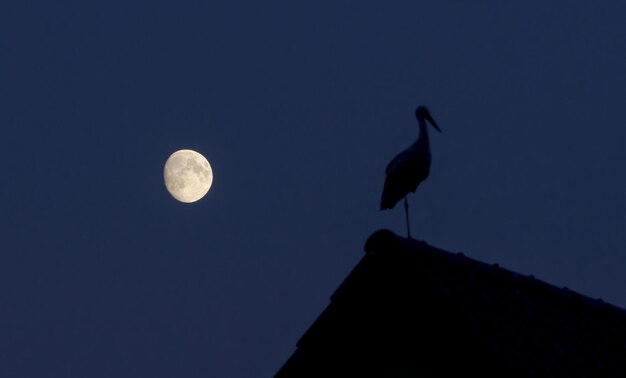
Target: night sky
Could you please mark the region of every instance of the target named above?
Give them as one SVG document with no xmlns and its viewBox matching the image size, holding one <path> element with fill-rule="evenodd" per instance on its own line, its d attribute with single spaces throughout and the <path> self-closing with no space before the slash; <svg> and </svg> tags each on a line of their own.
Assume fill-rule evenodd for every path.
<svg viewBox="0 0 626 378">
<path fill-rule="evenodd" d="M 387 162 L 417 138 L 416 106 L 426 104 L 444 133 L 430 132 L 433 160 L 430 176 L 410 198 L 413 236 L 441 248 L 493 263 L 626 308 L 626 177 L 623 170 L 626 159 L 626 5 L 620 1 L 495 1 L 303 1 L 65 1 L 4 1 L 0 6 L 0 153 L 3 169 L 0 191 L 0 377 L 200 377 L 243 378 L 272 376 L 293 352 L 298 339 L 328 304 L 329 297 L 363 255 L 362 245 L 371 233 L 383 227 L 405 236 L 403 206 L 381 212 L 379 205 Z M 181 148 L 199 150 L 212 164 L 215 182 L 206 197 L 194 204 L 177 203 L 164 189 L 162 169 L 169 154 Z"/>
</svg>

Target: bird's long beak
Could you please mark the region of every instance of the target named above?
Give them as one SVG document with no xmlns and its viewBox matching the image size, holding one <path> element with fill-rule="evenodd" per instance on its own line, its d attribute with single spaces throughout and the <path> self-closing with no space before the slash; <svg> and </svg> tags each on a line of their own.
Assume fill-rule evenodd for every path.
<svg viewBox="0 0 626 378">
<path fill-rule="evenodd" d="M 441 131 L 437 124 L 434 120 L 430 114 L 427 114 L 425 118 L 437 131 L 441 133 Z"/>
</svg>

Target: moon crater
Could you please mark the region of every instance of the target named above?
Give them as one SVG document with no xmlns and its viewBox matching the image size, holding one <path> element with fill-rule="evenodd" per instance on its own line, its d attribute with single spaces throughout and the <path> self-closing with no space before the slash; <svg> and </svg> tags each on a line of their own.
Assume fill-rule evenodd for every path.
<svg viewBox="0 0 626 378">
<path fill-rule="evenodd" d="M 168 159 L 164 168 L 164 177 L 165 185 L 169 193 L 177 200 L 182 202 L 189 203 L 197 201 L 206 195 L 212 185 L 213 177 L 212 169 L 209 163 L 204 156 L 197 152 L 192 150 L 180 150 L 173 153 Z"/>
</svg>

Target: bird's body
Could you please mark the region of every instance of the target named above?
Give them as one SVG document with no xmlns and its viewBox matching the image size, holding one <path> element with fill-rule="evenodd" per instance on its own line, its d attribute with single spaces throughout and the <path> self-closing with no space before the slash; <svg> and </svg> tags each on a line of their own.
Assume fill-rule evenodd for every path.
<svg viewBox="0 0 626 378">
<path fill-rule="evenodd" d="M 393 208 L 400 199 L 405 198 L 405 208 L 407 225 L 407 229 L 410 237 L 410 230 L 408 218 L 408 204 L 405 197 L 410 193 L 415 191 L 421 182 L 429 176 L 431 161 L 430 147 L 426 121 L 428 121 L 436 130 L 441 131 L 431 116 L 427 108 L 421 106 L 416 109 L 416 115 L 419 126 L 419 136 L 416 142 L 395 157 L 388 165 L 385 172 L 386 177 L 380 206 L 381 210 Z"/>
<path fill-rule="evenodd" d="M 409 193 L 415 191 L 419 184 L 427 178 L 430 172 L 431 158 L 429 143 L 428 133 L 424 122 L 420 122 L 420 132 L 418 140 L 409 147 L 396 156 L 388 165 L 385 172 L 386 178 L 380 205 L 381 210 L 388 209 L 392 209 L 398 201 L 405 197 Z"/>
</svg>

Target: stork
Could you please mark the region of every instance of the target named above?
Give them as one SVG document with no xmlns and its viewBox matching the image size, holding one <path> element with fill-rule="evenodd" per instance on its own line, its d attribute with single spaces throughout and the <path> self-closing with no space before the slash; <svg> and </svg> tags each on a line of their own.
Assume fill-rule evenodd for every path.
<svg viewBox="0 0 626 378">
<path fill-rule="evenodd" d="M 429 110 L 423 106 L 419 106 L 416 110 L 416 116 L 419 126 L 419 136 L 416 142 L 396 156 L 388 165 L 385 172 L 386 178 L 381 200 L 380 209 L 392 209 L 400 199 L 404 198 L 405 213 L 408 237 L 411 238 L 409 225 L 408 204 L 407 196 L 410 192 L 414 192 L 420 183 L 428 177 L 431 163 L 431 157 L 426 120 L 438 131 L 442 132 L 430 114 Z"/>
</svg>

